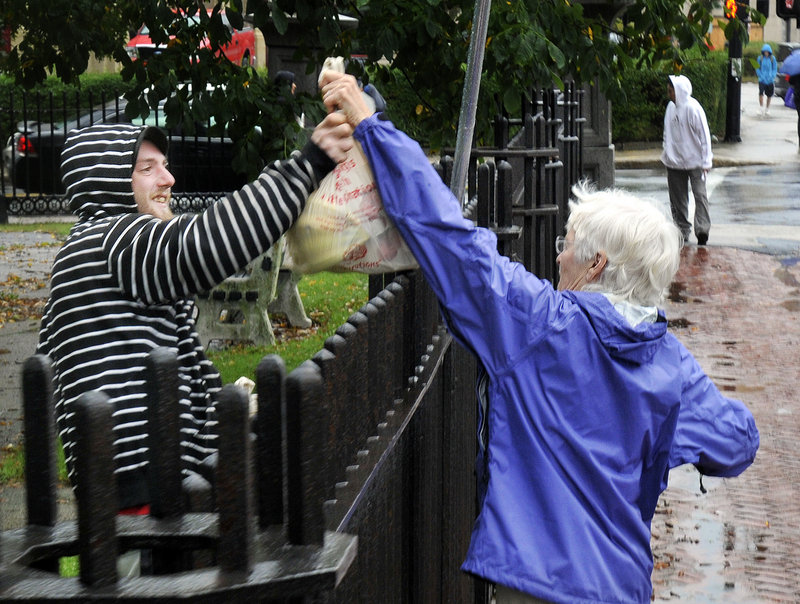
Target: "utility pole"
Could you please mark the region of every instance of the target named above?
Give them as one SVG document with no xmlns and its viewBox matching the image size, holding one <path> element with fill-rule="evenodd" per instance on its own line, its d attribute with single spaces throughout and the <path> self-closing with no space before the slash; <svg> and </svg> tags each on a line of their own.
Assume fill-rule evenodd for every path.
<svg viewBox="0 0 800 604">
<path fill-rule="evenodd" d="M 741 142 L 740 130 L 741 116 L 741 90 L 742 68 L 742 44 L 741 33 L 737 27 L 728 43 L 729 54 L 726 104 L 726 121 L 725 142 Z M 734 0 L 725 0 L 725 16 L 729 21 L 738 19 L 738 2 Z"/>
</svg>

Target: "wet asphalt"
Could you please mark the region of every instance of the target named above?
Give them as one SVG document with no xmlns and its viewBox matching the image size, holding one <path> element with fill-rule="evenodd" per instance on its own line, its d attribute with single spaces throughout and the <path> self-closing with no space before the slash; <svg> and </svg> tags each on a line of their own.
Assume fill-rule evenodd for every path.
<svg viewBox="0 0 800 604">
<path fill-rule="evenodd" d="M 800 164 L 795 111 L 775 101 L 767 118 L 758 115 L 757 86 L 742 84 L 741 142 L 714 144 L 715 166 L 709 176 L 712 227 L 708 246 L 698 248 L 692 239 L 682 252 L 682 265 L 665 306 L 673 333 L 684 342 L 725 395 L 743 400 L 753 412 L 761 433 L 761 447 L 755 464 L 737 479 L 704 479 L 707 494 L 700 493 L 698 473 L 691 467 L 681 467 L 670 473 L 670 486 L 661 497 L 653 523 L 654 601 L 750 603 L 800 602 L 797 554 L 800 549 L 800 464 L 796 451 L 800 443 L 800 406 L 796 392 L 800 371 L 797 361 L 800 336 Z M 26 321 L 0 326 L 0 447 L 22 442 L 20 372 L 23 361 L 35 350 L 38 321 Z M 0 283 L 13 274 L 42 282 L 45 286 L 22 295 L 46 298 L 46 280 L 57 246 L 50 235 L 0 233 Z M 615 150 L 616 184 L 668 206 L 665 173 L 659 161 L 660 149 L 657 145 L 634 145 Z M 0 516 L 3 530 L 25 524 L 24 490 L 19 487 L 0 487 Z M 63 489 L 59 509 L 60 519 L 75 518 L 74 502 L 68 489 Z"/>
</svg>

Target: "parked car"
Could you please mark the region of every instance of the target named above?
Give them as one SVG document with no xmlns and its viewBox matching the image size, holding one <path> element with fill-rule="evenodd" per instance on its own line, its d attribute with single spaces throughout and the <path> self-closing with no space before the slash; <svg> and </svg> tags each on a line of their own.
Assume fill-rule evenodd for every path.
<svg viewBox="0 0 800 604">
<path fill-rule="evenodd" d="M 256 57 L 255 48 L 255 36 L 254 29 L 246 23 L 242 30 L 233 29 L 223 9 L 220 13 L 224 24 L 231 33 L 231 42 L 225 45 L 222 50 L 222 54 L 231 61 L 244 66 L 255 66 Z M 165 46 L 160 46 L 153 44 L 147 25 L 143 25 L 126 45 L 126 51 L 132 60 L 141 60 L 146 61 L 152 56 L 160 53 Z M 208 48 L 208 39 L 201 43 L 201 48 Z M 197 16 L 187 17 L 186 19 L 197 21 Z M 211 9 L 207 12 L 211 14 Z"/>
<path fill-rule="evenodd" d="M 4 167 L 15 189 L 37 194 L 61 194 L 65 192 L 60 177 L 60 157 L 67 133 L 75 128 L 101 123 L 131 123 L 124 113 L 126 102 L 125 98 L 118 98 L 94 110 L 63 122 L 20 122 L 15 133 L 10 137 L 3 151 Z M 224 192 L 236 190 L 246 183 L 245 175 L 234 172 L 231 166 L 233 143 L 228 137 L 208 136 L 208 130 L 212 124 L 195 124 L 195 133 L 188 136 L 180 126 L 167 130 L 164 126 L 163 100 L 158 109 L 151 112 L 147 119 L 135 119 L 132 123 L 159 126 L 166 131 L 170 140 L 168 159 L 171 171 L 176 179 L 174 192 Z"/>
<path fill-rule="evenodd" d="M 778 70 L 774 81 L 775 95 L 784 98 L 788 87 L 788 82 L 789 76 L 781 72 L 781 69 L 783 62 L 787 56 L 800 47 L 800 43 L 796 42 L 785 42 L 779 44 L 775 54 Z"/>
</svg>

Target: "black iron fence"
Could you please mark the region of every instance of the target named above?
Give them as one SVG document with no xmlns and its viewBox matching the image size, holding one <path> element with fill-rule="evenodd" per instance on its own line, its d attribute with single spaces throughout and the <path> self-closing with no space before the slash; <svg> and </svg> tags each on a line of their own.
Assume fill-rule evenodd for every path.
<svg viewBox="0 0 800 604">
<path fill-rule="evenodd" d="M 233 143 L 227 136 L 211 135 L 212 122 L 194 123 L 190 129 L 181 124 L 166 127 L 163 102 L 145 118 L 131 118 L 126 115 L 127 102 L 124 97 L 102 94 L 96 95 L 58 94 L 50 93 L 9 94 L 3 101 L 3 117 L 0 121 L 0 141 L 2 145 L 2 168 L 0 172 L 0 222 L 7 222 L 8 215 L 18 216 L 70 214 L 60 174 L 60 155 L 67 135 L 71 129 L 104 123 L 131 123 L 158 126 L 166 131 L 170 142 L 168 157 L 170 168 L 176 181 L 173 191 L 174 203 L 179 211 L 197 211 L 217 199 L 221 193 L 234 190 L 246 183 L 246 176 L 232 169 Z"/>
<path fill-rule="evenodd" d="M 555 260 L 554 240 L 563 230 L 568 214 L 568 200 L 571 188 L 582 176 L 583 92 L 570 82 L 563 91 L 555 90 L 531 91 L 530 100 L 523 99 L 523 115 L 517 119 L 499 116 L 495 119 L 495 146 L 490 148 L 472 148 L 468 184 L 469 198 L 478 205 L 473 217 L 478 225 L 493 229 L 498 237 L 500 252 L 519 262 L 542 278 L 553 280 L 557 274 Z"/>
<path fill-rule="evenodd" d="M 158 432 L 152 444 L 155 502 L 151 516 L 113 521 L 108 511 L 117 509 L 109 492 L 110 452 L 107 403 L 92 393 L 81 402 L 86 427 L 81 476 L 97 476 L 90 489 L 78 492 L 78 526 L 55 524 L 52 461 L 52 420 L 39 407 L 50 409 L 46 359 L 34 356 L 26 370 L 26 414 L 46 429 L 26 430 L 29 452 L 27 473 L 29 524 L 0 538 L 0 598 L 4 601 L 38 600 L 209 601 L 229 602 L 243 597 L 248 601 L 370 602 L 489 602 L 489 586 L 459 571 L 477 510 L 473 462 L 476 450 L 475 359 L 453 342 L 442 326 L 437 301 L 419 272 L 370 277 L 370 300 L 327 340 L 323 349 L 286 376 L 280 357 L 266 356 L 257 369 L 258 415 L 250 425 L 244 392 L 227 386 L 220 397 L 220 449 L 216 466 L 209 466 L 208 484 L 179 484 L 173 359 L 160 351 L 152 359 L 151 379 Z M 569 87 L 565 92 L 540 92 L 521 121 L 498 119 L 499 146 L 472 151 L 464 213 L 497 232 L 500 251 L 520 259 L 543 278 L 556 279 L 554 238 L 563 228 L 569 190 L 581 173 L 581 94 Z M 158 560 L 177 560 L 161 568 L 166 575 L 119 581 L 109 560 L 121 550 L 150 547 Z M 53 574 L 54 558 L 78 554 L 81 559 L 81 579 L 61 579 Z M 440 173 L 447 182 L 452 162 L 440 163 Z"/>
</svg>

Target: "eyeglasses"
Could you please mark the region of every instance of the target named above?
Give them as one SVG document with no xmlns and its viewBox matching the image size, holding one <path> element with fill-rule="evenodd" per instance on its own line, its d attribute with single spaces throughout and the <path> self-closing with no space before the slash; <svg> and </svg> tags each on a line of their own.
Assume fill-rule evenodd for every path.
<svg viewBox="0 0 800 604">
<path fill-rule="evenodd" d="M 555 240 L 555 248 L 557 255 L 560 255 L 566 248 L 574 242 L 567 240 L 565 236 L 557 236 Z"/>
</svg>

